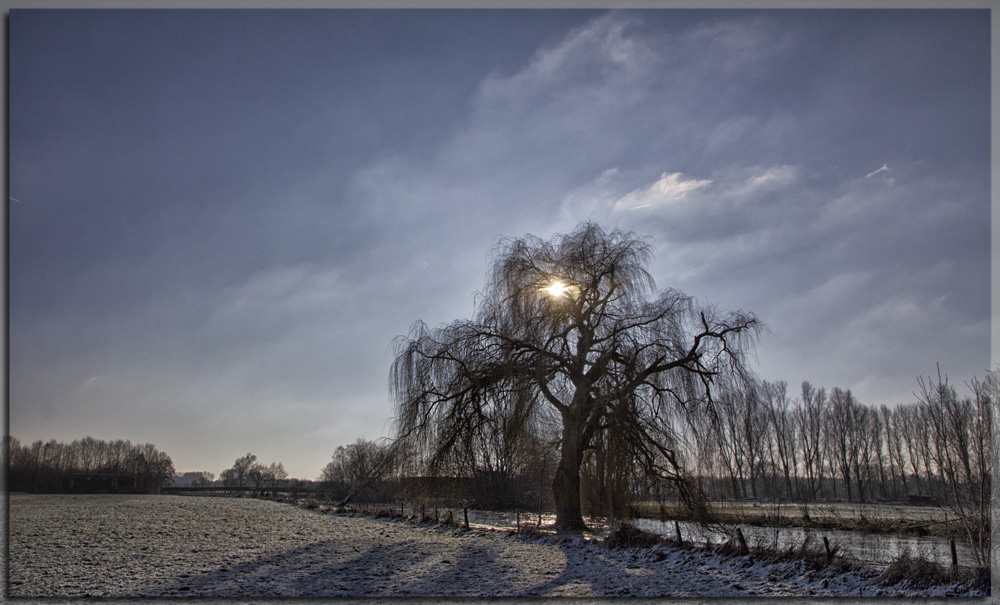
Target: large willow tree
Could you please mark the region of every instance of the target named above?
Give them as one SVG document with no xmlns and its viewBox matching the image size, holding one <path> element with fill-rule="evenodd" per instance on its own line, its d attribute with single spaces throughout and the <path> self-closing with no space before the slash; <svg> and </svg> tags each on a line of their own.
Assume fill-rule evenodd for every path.
<svg viewBox="0 0 1000 605">
<path fill-rule="evenodd" d="M 762 325 L 752 314 L 741 312 L 722 314 L 671 288 L 658 293 L 646 268 L 654 250 L 646 238 L 586 222 L 549 242 L 530 235 L 517 239 L 501 239 L 494 249 L 485 290 L 477 296 L 474 317 L 431 329 L 418 320 L 407 337 L 398 337 L 390 381 L 398 439 L 430 454 L 431 466 L 469 448 L 470 439 L 498 418 L 517 414 L 520 419 L 552 412 L 561 420 L 560 458 L 552 486 L 559 530 L 585 529 L 581 511 L 580 475 L 585 454 L 602 432 L 613 431 L 630 450 L 626 453 L 649 475 L 673 480 L 683 487 L 686 474 L 670 419 L 682 414 L 709 413 L 714 388 L 746 375 L 745 355 Z"/>
</svg>

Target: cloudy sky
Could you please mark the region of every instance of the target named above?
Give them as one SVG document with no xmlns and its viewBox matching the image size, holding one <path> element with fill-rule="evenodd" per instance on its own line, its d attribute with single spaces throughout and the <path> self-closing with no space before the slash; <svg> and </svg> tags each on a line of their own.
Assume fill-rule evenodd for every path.
<svg viewBox="0 0 1000 605">
<path fill-rule="evenodd" d="M 9 421 L 11 434 L 25 441 L 84 437 L 152 442 L 172 456 L 178 470 L 221 471 L 249 450 L 265 462 L 282 461 L 292 476 L 315 478 L 338 444 L 388 435 L 391 413 L 387 384 L 393 339 L 419 318 L 432 325 L 470 316 L 496 237 L 533 234 L 547 239 L 587 219 L 650 236 L 658 252 L 650 268 L 659 288 L 674 287 L 722 309 L 755 311 L 770 327 L 758 343 L 756 369 L 767 380 L 850 388 L 864 403 L 889 405 L 912 400 L 917 376 L 943 371 L 957 384 L 990 368 L 989 11 L 502 11 L 11 11 L 9 26 Z"/>
</svg>

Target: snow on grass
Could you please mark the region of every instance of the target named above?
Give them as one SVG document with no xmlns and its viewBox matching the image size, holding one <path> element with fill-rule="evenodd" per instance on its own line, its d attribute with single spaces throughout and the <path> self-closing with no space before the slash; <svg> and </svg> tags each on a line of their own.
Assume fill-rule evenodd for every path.
<svg viewBox="0 0 1000 605">
<path fill-rule="evenodd" d="M 945 596 L 963 591 L 957 586 L 928 589 L 879 586 L 876 571 L 811 571 L 801 562 L 764 562 L 747 557 L 727 556 L 703 549 L 682 549 L 663 544 L 648 548 L 609 549 L 598 540 L 557 536 L 509 536 L 504 532 L 334 514 L 262 500 L 168 496 L 11 496 L 9 504 L 9 597 L 151 597 L 174 596 L 223 597 L 401 597 L 644 596 L 648 597 L 843 596 Z"/>
</svg>

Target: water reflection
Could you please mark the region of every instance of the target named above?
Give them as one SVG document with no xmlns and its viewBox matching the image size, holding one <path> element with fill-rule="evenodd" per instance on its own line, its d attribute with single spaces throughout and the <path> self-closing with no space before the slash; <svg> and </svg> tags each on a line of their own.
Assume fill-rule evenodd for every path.
<svg viewBox="0 0 1000 605">
<path fill-rule="evenodd" d="M 912 554 L 948 567 L 951 563 L 950 545 L 948 539 L 930 536 L 926 537 L 866 533 L 857 531 L 799 528 L 740 526 L 750 547 L 761 545 L 779 549 L 798 548 L 808 539 L 812 545 L 821 545 L 823 537 L 827 537 L 832 546 L 839 546 L 839 554 L 862 563 L 883 565 L 889 563 L 905 550 Z M 725 534 L 709 530 L 691 522 L 679 522 L 683 538 L 704 544 L 708 540 L 716 544 L 728 538 Z M 633 523 L 643 530 L 671 537 L 675 535 L 674 522 L 648 519 L 637 519 Z M 973 565 L 973 557 L 969 548 L 961 544 L 956 544 L 959 565 Z"/>
</svg>

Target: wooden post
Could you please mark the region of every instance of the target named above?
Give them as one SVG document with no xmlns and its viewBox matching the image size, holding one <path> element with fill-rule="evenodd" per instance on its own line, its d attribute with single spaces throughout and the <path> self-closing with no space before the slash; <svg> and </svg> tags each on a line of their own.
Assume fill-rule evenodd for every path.
<svg viewBox="0 0 1000 605">
<path fill-rule="evenodd" d="M 823 541 L 827 557 L 827 566 L 832 562 L 832 553 L 829 541 L 827 537 L 823 535 Z"/>
<path fill-rule="evenodd" d="M 464 514 L 464 525 L 467 530 L 470 528 L 469 521 L 468 513 L 468 509 L 466 506 L 463 510 Z"/>
<path fill-rule="evenodd" d="M 538 508 L 538 520 L 537 529 L 540 531 L 542 525 L 543 501 L 543 495 L 544 491 L 540 488 L 544 483 L 545 462 L 543 457 L 543 462 L 540 466 L 540 472 Z"/>
<path fill-rule="evenodd" d="M 950 548 L 952 567 L 953 574 L 957 575 L 958 562 L 957 557 L 956 543 L 954 538 L 950 538 Z"/>
<path fill-rule="evenodd" d="M 520 534 L 520 513 L 519 509 L 517 510 L 516 511 L 516 523 L 517 533 Z"/>
<path fill-rule="evenodd" d="M 677 540 L 679 546 L 683 546 L 682 534 L 680 529 L 678 520 L 674 520 L 674 526 L 676 534 Z"/>
<path fill-rule="evenodd" d="M 740 548 L 742 553 L 748 553 L 749 549 L 746 542 L 742 531 L 740 527 L 736 527 L 736 535 L 740 544 Z"/>
</svg>

